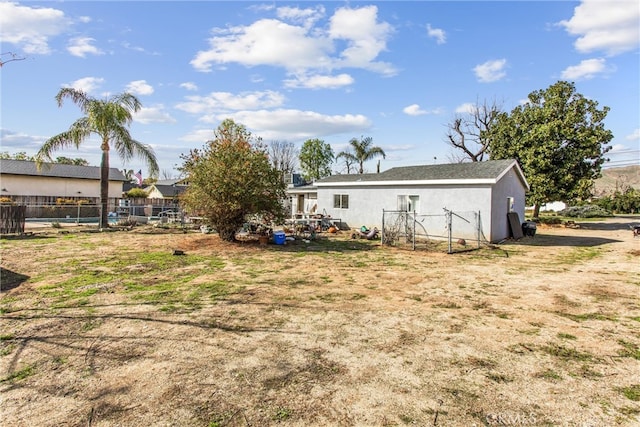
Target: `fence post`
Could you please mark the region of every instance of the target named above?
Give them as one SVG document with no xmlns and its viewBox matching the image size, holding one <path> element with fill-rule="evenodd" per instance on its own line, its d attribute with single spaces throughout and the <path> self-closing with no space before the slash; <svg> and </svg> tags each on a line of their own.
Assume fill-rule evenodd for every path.
<svg viewBox="0 0 640 427">
<path fill-rule="evenodd" d="M 412 237 L 412 247 L 415 252 L 416 248 L 416 212 L 414 209 L 413 214 L 413 218 Z"/>
<path fill-rule="evenodd" d="M 480 248 L 481 228 L 481 220 L 480 222 L 481 215 L 480 217 L 481 213 L 479 210 L 474 216 L 476 216 L 476 220 L 477 238 L 477 246 L 478 250 Z"/>
<path fill-rule="evenodd" d="M 452 212 L 448 210 L 444 209 L 446 210 L 447 223 L 448 233 L 448 254 L 452 254 Z"/>
<path fill-rule="evenodd" d="M 382 223 L 381 238 L 381 242 L 384 246 L 385 242 L 385 210 L 383 209 Z"/>
</svg>

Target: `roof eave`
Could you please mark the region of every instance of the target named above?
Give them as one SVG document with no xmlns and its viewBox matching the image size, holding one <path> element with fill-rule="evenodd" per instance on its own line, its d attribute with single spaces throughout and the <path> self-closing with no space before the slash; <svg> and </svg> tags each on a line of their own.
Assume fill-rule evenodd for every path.
<svg viewBox="0 0 640 427">
<path fill-rule="evenodd" d="M 431 185 L 429 186 L 440 185 L 490 185 L 495 184 L 498 180 L 491 178 L 493 179 L 449 179 L 427 180 L 404 180 L 382 181 L 357 181 L 345 182 L 347 181 L 338 182 L 316 183 L 316 187 L 339 187 L 360 186 L 364 185 L 369 186 L 398 186 Z"/>
</svg>

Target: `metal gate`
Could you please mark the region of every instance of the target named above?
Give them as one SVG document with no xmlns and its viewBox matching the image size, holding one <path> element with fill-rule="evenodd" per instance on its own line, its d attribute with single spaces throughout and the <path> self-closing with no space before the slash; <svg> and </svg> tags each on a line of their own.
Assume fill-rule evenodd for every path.
<svg viewBox="0 0 640 427">
<path fill-rule="evenodd" d="M 480 248 L 481 244 L 487 242 L 482 231 L 480 212 L 454 212 L 445 208 L 443 214 L 418 214 L 414 212 L 391 210 L 383 210 L 382 229 L 382 244 L 412 249 L 424 249 L 436 251 L 445 251 L 449 253 L 460 252 Z"/>
</svg>

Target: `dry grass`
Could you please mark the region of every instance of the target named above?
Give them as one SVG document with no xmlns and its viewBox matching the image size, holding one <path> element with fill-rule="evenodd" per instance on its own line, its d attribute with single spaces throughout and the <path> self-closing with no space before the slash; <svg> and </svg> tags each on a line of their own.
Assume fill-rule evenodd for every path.
<svg viewBox="0 0 640 427">
<path fill-rule="evenodd" d="M 54 230 L 28 238 L 2 240 L 2 310 L 0 345 L 0 418 L 5 426 L 114 425 L 187 426 L 338 425 L 361 426 L 414 425 L 460 426 L 465 425 L 631 425 L 639 420 L 640 323 L 638 238 L 634 240 L 623 218 L 589 229 L 539 229 L 536 238 L 457 255 L 402 251 L 338 235 L 307 244 L 300 242 L 284 246 L 224 243 L 212 235 L 173 233 L 159 234 L 145 227 L 132 232 L 59 234 Z M 185 256 L 173 256 L 174 249 L 185 251 Z"/>
</svg>

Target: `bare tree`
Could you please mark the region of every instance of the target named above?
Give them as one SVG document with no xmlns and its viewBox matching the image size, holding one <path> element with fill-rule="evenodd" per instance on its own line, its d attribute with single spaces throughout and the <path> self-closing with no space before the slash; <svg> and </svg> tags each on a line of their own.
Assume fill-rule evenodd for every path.
<svg viewBox="0 0 640 427">
<path fill-rule="evenodd" d="M 281 171 L 283 176 L 294 172 L 296 168 L 297 164 L 298 151 L 296 148 L 294 143 L 288 141 L 272 140 L 269 145 L 269 154 L 270 160 L 275 169 Z"/>
<path fill-rule="evenodd" d="M 177 178 L 175 175 L 173 170 L 166 169 L 162 169 L 160 173 L 163 180 L 172 180 Z"/>
<path fill-rule="evenodd" d="M 2 68 L 5 64 L 10 62 L 17 61 L 25 60 L 26 58 L 27 57 L 19 56 L 18 54 L 11 52 L 3 52 L 5 53 L 0 53 L 0 68 Z M 7 58 L 9 59 L 4 59 Z"/>
<path fill-rule="evenodd" d="M 356 173 L 356 169 L 355 167 L 356 161 L 352 159 L 354 158 L 350 156 L 341 155 L 340 157 L 342 160 L 344 164 L 344 168 L 342 168 L 339 172 L 339 173 L 343 173 L 344 172 L 347 174 Z"/>
<path fill-rule="evenodd" d="M 502 110 L 502 105 L 494 101 L 489 104 L 485 99 L 483 102 L 477 101 L 472 107 L 469 112 L 458 115 L 448 125 L 448 130 L 445 141 L 455 149 L 461 151 L 452 155 L 451 159 L 457 162 L 467 161 L 468 160 L 473 162 L 482 161 L 488 153 L 490 140 L 489 135 L 489 131 L 491 127 L 495 122 L 497 117 Z"/>
</svg>

